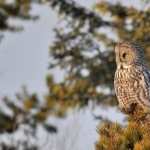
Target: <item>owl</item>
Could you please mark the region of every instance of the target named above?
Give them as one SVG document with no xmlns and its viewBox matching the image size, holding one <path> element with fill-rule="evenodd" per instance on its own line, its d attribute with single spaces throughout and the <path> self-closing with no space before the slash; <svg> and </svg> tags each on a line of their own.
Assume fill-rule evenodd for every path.
<svg viewBox="0 0 150 150">
<path fill-rule="evenodd" d="M 135 43 L 125 42 L 121 42 L 116 45 L 115 49 L 116 61 L 117 68 L 115 73 L 114 82 L 114 86 L 116 95 L 119 103 L 119 107 L 124 111 L 128 113 L 132 112 L 133 107 L 131 106 L 137 105 L 145 111 L 143 112 L 150 113 L 150 73 L 144 59 L 144 51 L 140 46 Z"/>
</svg>

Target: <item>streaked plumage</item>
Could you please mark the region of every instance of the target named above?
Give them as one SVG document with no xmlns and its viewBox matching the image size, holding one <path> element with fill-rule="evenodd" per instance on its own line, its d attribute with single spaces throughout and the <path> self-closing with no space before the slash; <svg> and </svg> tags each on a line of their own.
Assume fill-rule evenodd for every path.
<svg viewBox="0 0 150 150">
<path fill-rule="evenodd" d="M 134 43 L 125 42 L 121 42 L 116 45 L 115 49 L 116 59 L 117 69 L 115 74 L 114 85 L 117 98 L 119 102 L 119 106 L 124 110 L 128 112 L 132 111 L 131 106 L 135 104 L 140 106 L 144 111 L 149 112 L 150 108 L 150 72 L 149 72 L 144 60 L 144 52 L 142 48 L 136 44 Z"/>
</svg>

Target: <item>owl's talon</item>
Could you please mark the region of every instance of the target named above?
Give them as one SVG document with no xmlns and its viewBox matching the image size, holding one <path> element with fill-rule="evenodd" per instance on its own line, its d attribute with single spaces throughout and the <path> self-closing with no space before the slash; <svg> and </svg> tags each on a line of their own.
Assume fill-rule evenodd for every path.
<svg viewBox="0 0 150 150">
<path fill-rule="evenodd" d="M 125 112 L 125 109 L 120 105 L 118 106 L 120 111 L 123 112 Z"/>
<path fill-rule="evenodd" d="M 120 105 L 119 106 L 119 110 L 120 108 L 121 112 L 129 114 L 133 113 L 137 104 L 135 103 L 130 104 L 128 107 L 125 108 Z"/>
<path fill-rule="evenodd" d="M 129 112 L 129 108 L 125 108 L 120 105 L 119 106 L 119 110 L 124 113 L 128 113 Z"/>
</svg>

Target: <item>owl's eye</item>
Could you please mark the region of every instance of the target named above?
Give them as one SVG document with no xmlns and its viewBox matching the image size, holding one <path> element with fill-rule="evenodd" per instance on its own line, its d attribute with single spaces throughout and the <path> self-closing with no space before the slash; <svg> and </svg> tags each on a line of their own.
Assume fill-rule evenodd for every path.
<svg viewBox="0 0 150 150">
<path fill-rule="evenodd" d="M 127 53 L 123 53 L 122 56 L 125 60 L 125 57 L 126 59 Z"/>
</svg>

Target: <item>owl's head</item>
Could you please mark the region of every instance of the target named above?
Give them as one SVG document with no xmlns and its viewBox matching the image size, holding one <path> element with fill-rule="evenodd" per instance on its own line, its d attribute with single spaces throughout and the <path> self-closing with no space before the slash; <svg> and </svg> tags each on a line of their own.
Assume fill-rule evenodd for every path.
<svg viewBox="0 0 150 150">
<path fill-rule="evenodd" d="M 126 42 L 121 42 L 117 44 L 115 48 L 116 60 L 117 66 L 123 65 L 121 66 L 124 67 L 128 67 L 135 64 L 139 64 L 144 62 L 144 52 L 142 48 L 138 45 L 134 43 Z"/>
</svg>

